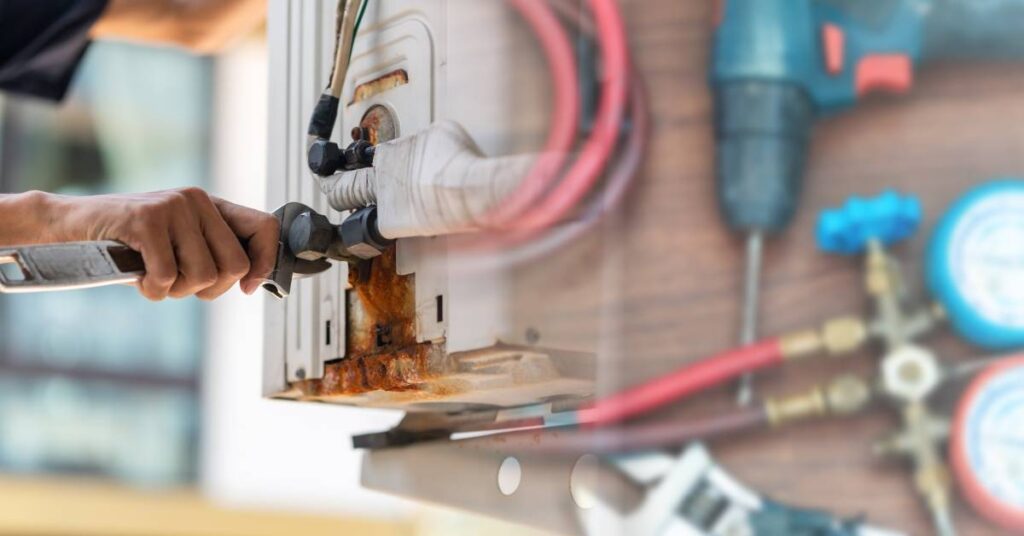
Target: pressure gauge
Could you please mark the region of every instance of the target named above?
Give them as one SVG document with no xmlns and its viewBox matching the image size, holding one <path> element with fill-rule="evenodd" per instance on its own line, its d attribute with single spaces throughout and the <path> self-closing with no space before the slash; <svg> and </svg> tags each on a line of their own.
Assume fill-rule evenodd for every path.
<svg viewBox="0 0 1024 536">
<path fill-rule="evenodd" d="M 929 248 L 926 271 L 929 288 L 945 308 L 954 327 L 965 339 L 985 348 L 1002 349 L 1024 346 L 1024 180 L 999 180 L 974 189 L 955 202 L 939 222 Z"/>
<path fill-rule="evenodd" d="M 1024 357 L 1013 357 L 995 365 L 974 380 L 959 403 L 952 430 L 950 456 L 962 493 L 978 513 L 1014 533 L 1024 531 Z"/>
</svg>

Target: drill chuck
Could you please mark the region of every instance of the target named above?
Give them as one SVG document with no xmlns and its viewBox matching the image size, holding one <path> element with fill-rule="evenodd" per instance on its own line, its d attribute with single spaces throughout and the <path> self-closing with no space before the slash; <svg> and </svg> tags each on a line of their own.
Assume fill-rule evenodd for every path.
<svg viewBox="0 0 1024 536">
<path fill-rule="evenodd" d="M 815 115 L 815 107 L 809 95 L 797 85 L 785 82 L 754 80 L 739 80 L 716 85 L 716 130 L 718 173 L 717 181 L 718 197 L 722 212 L 728 224 L 738 230 L 774 233 L 782 230 L 792 219 L 800 195 L 809 139 Z"/>
</svg>

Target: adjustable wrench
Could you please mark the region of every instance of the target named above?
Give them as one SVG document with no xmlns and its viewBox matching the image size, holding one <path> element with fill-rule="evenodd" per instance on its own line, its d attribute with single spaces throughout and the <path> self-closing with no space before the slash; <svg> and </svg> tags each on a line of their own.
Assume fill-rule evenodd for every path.
<svg viewBox="0 0 1024 536">
<path fill-rule="evenodd" d="M 118 242 L 106 241 L 0 247 L 0 293 L 24 293 L 73 290 L 136 283 L 145 276 L 145 267 L 141 254 Z M 277 298 L 283 299 L 289 295 L 292 279 L 313 276 L 329 270 L 331 260 L 355 263 L 371 259 L 381 254 L 392 242 L 382 237 L 376 228 L 376 207 L 370 207 L 354 213 L 340 225 L 332 225 L 328 219 L 311 208 L 298 203 L 289 203 L 273 213 L 281 223 L 277 258 L 273 272 L 264 282 L 263 287 Z"/>
</svg>

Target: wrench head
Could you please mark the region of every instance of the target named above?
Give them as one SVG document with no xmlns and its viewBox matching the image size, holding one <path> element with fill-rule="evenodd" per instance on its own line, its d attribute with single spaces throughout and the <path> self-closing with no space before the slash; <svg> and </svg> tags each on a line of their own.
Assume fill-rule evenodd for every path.
<svg viewBox="0 0 1024 536">
<path fill-rule="evenodd" d="M 277 257 L 274 269 L 270 275 L 263 283 L 263 288 L 278 299 L 283 299 L 289 296 L 291 289 L 292 281 L 296 278 L 306 277 L 322 273 L 330 269 L 331 265 L 327 259 L 309 260 L 298 258 L 291 248 L 289 238 L 293 224 L 301 215 L 317 215 L 315 210 L 301 203 L 288 203 L 273 213 L 280 223 L 280 231 Z"/>
</svg>

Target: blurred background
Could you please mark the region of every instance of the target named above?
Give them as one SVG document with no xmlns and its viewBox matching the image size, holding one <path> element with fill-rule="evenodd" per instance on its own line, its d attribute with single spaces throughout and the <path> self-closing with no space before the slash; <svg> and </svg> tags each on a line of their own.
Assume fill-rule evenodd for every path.
<svg viewBox="0 0 1024 536">
<path fill-rule="evenodd" d="M 349 445 L 350 434 L 388 428 L 401 416 L 392 413 L 261 400 L 262 296 L 246 297 L 236 292 L 213 305 L 190 300 L 153 304 L 141 299 L 133 288 L 110 288 L 70 293 L 0 297 L 0 503 L 0 534 L 306 534 L 381 534 L 522 533 L 522 529 L 471 516 L 408 503 L 359 488 L 359 456 Z M 0 96 L 0 192 L 17 192 L 34 189 L 76 195 L 157 190 L 195 184 L 238 203 L 265 208 L 267 109 L 267 50 L 262 22 L 210 54 L 196 55 L 180 48 L 101 40 L 91 47 L 65 102 L 58 106 L 30 99 Z M 258 12 L 262 16 L 262 1 L 249 6 Z"/>
</svg>

